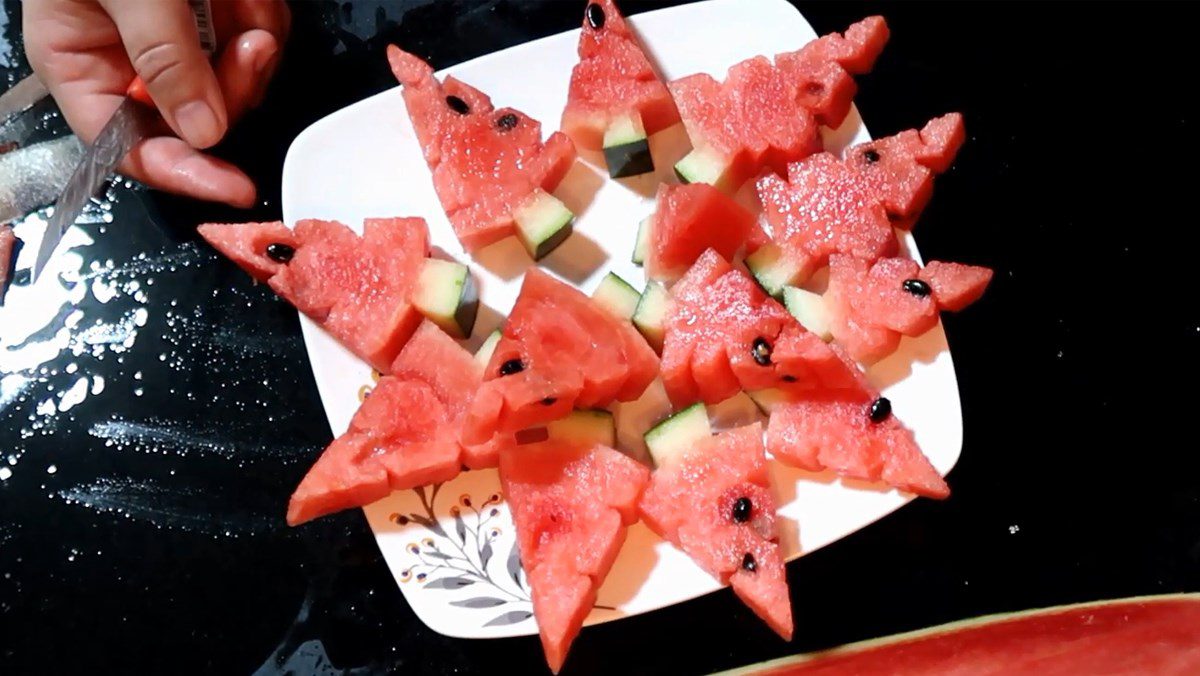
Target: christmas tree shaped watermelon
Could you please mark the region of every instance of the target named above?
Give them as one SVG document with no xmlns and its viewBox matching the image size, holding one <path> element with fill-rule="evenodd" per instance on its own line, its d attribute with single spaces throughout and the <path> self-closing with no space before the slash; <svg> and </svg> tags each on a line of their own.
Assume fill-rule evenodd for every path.
<svg viewBox="0 0 1200 676">
<path fill-rule="evenodd" d="M 510 108 L 495 109 L 488 95 L 450 76 L 440 83 L 426 62 L 393 45 L 388 47 L 388 59 L 394 74 L 403 87 L 403 97 L 428 166 L 432 172 L 435 190 L 460 242 L 469 253 L 515 234 L 535 260 L 546 255 L 570 235 L 574 214 L 552 194 L 577 157 L 574 146 L 567 136 L 557 131 L 543 143 L 540 123 L 518 110 Z"/>
</svg>

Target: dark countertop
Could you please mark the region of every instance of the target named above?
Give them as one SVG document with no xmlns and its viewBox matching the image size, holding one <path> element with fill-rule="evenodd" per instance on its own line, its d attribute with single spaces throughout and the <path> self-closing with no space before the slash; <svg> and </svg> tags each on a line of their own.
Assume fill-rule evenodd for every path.
<svg viewBox="0 0 1200 676">
<path fill-rule="evenodd" d="M 958 373 L 966 425 L 963 456 L 949 478 L 955 494 L 944 504 L 921 499 L 856 534 L 787 566 L 798 626 L 792 644 L 781 642 L 726 590 L 679 606 L 585 630 L 564 673 L 701 673 L 986 613 L 1102 598 L 1200 590 L 1200 484 L 1191 403 L 1200 339 L 1200 306 L 1194 298 L 1196 112 L 1191 106 L 1195 40 L 1182 5 L 797 3 L 819 33 L 840 29 L 868 13 L 886 14 L 894 35 L 876 71 L 862 79 L 857 104 L 875 134 L 893 133 L 951 109 L 965 112 L 970 140 L 916 230 L 925 257 L 986 264 L 998 271 L 994 286 L 976 307 L 945 320 Z M 80 320 L 50 311 L 53 329 L 0 357 L 34 366 L 0 372 L 0 465 L 12 473 L 0 483 L 0 672 L 7 673 L 383 673 L 545 673 L 540 644 L 530 638 L 471 641 L 442 637 L 425 628 L 408 609 L 357 510 L 292 530 L 282 520 L 286 498 L 329 435 L 293 310 L 198 243 L 192 228 L 203 220 L 278 219 L 280 167 L 291 138 L 321 116 L 393 85 L 381 48 L 396 40 L 443 66 L 578 25 L 579 3 L 544 0 L 398 0 L 391 2 L 298 2 L 288 55 L 264 107 L 244 119 L 220 150 L 258 180 L 262 203 L 250 214 L 116 185 L 105 202 L 112 221 L 84 226 L 96 243 L 76 249 L 92 289 L 79 304 Z M 17 1 L 5 0 L 0 71 L 23 76 Z M 88 392 L 75 407 L 37 411 L 83 378 Z M 625 1 L 629 14 L 678 3 Z M 37 341 L 54 348 L 32 357 Z"/>
</svg>

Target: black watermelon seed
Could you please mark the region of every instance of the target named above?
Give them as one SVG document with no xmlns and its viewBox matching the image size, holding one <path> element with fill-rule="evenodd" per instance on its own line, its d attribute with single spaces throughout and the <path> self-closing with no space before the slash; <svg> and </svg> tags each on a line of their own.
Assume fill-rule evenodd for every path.
<svg viewBox="0 0 1200 676">
<path fill-rule="evenodd" d="M 558 399 L 551 397 L 545 397 L 541 403 L 546 406 L 550 406 L 556 403 Z"/>
<path fill-rule="evenodd" d="M 741 568 L 749 572 L 755 572 L 757 567 L 756 562 L 752 554 L 746 553 L 743 558 L 741 565 Z"/>
<path fill-rule="evenodd" d="M 267 246 L 266 251 L 266 255 L 272 260 L 279 263 L 287 263 L 291 261 L 295 254 L 295 248 L 289 245 L 281 243 L 272 243 Z"/>
<path fill-rule="evenodd" d="M 903 282 L 902 286 L 905 291 L 917 297 L 928 297 L 931 293 L 931 288 L 925 281 L 918 279 L 908 279 Z"/>
<path fill-rule="evenodd" d="M 514 113 L 507 113 L 496 120 L 496 127 L 503 131 L 509 131 L 515 128 L 519 122 L 519 118 Z"/>
<path fill-rule="evenodd" d="M 876 150 L 872 149 L 868 149 L 863 151 L 862 155 L 868 164 L 873 164 L 879 161 L 881 158 L 879 154 Z"/>
<path fill-rule="evenodd" d="M 890 400 L 884 397 L 880 397 L 871 403 L 869 414 L 869 418 L 872 423 L 879 423 L 888 418 L 892 410 Z"/>
<path fill-rule="evenodd" d="M 783 382 L 792 383 L 797 382 L 797 377 L 790 375 L 784 375 L 780 378 Z"/>
<path fill-rule="evenodd" d="M 733 505 L 732 514 L 733 521 L 740 523 L 744 523 L 750 519 L 753 507 L 752 502 L 749 498 L 743 496 L 738 498 Z"/>
<path fill-rule="evenodd" d="M 524 370 L 524 365 L 520 359 L 511 359 L 502 363 L 499 369 L 499 374 L 502 376 L 512 375 L 520 372 Z"/>
<path fill-rule="evenodd" d="M 751 354 L 757 364 L 761 366 L 765 366 L 770 365 L 771 361 L 772 348 L 768 341 L 761 337 L 757 337 L 752 344 Z"/>
<path fill-rule="evenodd" d="M 587 7 L 585 12 L 588 23 L 593 29 L 598 30 L 602 29 L 606 20 L 605 11 L 596 3 L 590 3 Z"/>
<path fill-rule="evenodd" d="M 469 105 L 462 99 L 453 95 L 446 96 L 446 104 L 455 112 L 461 115 L 467 115 L 470 111 Z"/>
</svg>

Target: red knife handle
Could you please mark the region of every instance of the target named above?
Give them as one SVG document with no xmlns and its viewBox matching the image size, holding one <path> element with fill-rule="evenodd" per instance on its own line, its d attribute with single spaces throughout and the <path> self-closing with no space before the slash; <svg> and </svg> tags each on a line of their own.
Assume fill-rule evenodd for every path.
<svg viewBox="0 0 1200 676">
<path fill-rule="evenodd" d="M 126 91 L 126 95 L 135 100 L 150 107 L 154 107 L 154 103 L 147 90 L 144 82 L 139 75 L 130 84 Z"/>
</svg>

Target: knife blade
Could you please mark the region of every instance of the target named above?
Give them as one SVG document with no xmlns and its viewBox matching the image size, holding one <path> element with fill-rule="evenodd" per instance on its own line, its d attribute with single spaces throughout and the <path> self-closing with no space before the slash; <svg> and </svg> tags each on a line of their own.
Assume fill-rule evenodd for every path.
<svg viewBox="0 0 1200 676">
<path fill-rule="evenodd" d="M 75 221 L 96 192 L 130 150 L 150 131 L 153 118 L 153 109 L 132 97 L 126 97 L 94 142 L 88 147 L 55 205 L 47 228 L 41 240 L 31 277 L 31 283 L 39 277 L 65 232 Z"/>
</svg>

